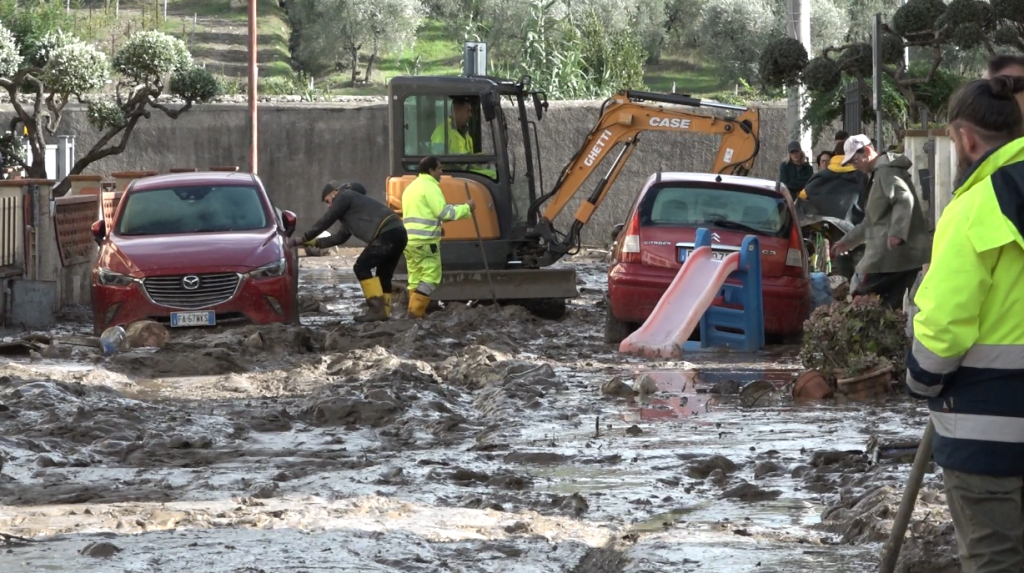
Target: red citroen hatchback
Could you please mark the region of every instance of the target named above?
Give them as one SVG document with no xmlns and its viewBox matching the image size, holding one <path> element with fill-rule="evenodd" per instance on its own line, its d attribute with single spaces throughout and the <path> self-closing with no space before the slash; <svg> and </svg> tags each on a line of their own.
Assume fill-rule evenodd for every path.
<svg viewBox="0 0 1024 573">
<path fill-rule="evenodd" d="M 812 292 L 805 249 L 792 202 L 776 189 L 776 182 L 757 178 L 699 173 L 660 173 L 650 177 L 635 200 L 625 224 L 617 225 L 613 233 L 616 241 L 608 274 L 608 299 L 605 335 L 606 342 L 618 343 L 645 322 L 675 276 L 687 254 L 692 251 L 697 229 L 705 226 L 712 232 L 713 256 L 721 257 L 740 249 L 744 236 L 751 234 L 758 236 L 762 251 L 764 318 L 766 334 L 785 336 L 799 334 L 812 309 Z"/>
<path fill-rule="evenodd" d="M 274 209 L 259 178 L 250 173 L 205 172 L 155 176 L 137 180 L 126 189 L 108 230 L 103 219 L 93 224 L 93 234 L 101 248 L 92 273 L 92 303 L 95 332 L 141 319 L 152 319 L 174 327 L 210 326 L 232 322 L 265 323 L 298 321 L 297 287 L 298 263 L 296 250 L 287 247 L 287 239 L 294 231 L 297 219 L 293 213 Z"/>
</svg>

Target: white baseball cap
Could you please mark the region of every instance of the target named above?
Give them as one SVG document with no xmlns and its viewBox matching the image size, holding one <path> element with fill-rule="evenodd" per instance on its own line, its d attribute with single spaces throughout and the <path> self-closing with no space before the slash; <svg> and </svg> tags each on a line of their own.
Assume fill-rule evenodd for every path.
<svg viewBox="0 0 1024 573">
<path fill-rule="evenodd" d="M 866 147 L 871 145 L 871 141 L 865 134 L 859 134 L 849 137 L 844 143 L 844 157 L 842 163 L 844 166 L 850 163 L 856 154 Z"/>
</svg>

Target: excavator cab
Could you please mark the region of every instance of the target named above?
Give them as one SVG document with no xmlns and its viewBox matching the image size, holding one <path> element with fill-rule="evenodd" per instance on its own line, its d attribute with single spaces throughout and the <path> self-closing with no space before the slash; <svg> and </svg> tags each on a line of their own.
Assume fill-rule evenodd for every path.
<svg viewBox="0 0 1024 573">
<path fill-rule="evenodd" d="M 387 183 L 387 205 L 401 216 L 401 197 L 406 187 L 418 176 L 418 162 L 429 154 L 440 158 L 444 174 L 439 183 L 448 203 L 461 204 L 472 198 L 477 206 L 473 218 L 444 223 L 441 253 L 444 272 L 442 285 L 431 295 L 434 300 L 470 300 L 491 298 L 492 285 L 496 298 L 504 300 L 545 299 L 568 299 L 578 295 L 575 274 L 571 269 L 532 269 L 527 273 L 516 259 L 517 246 L 526 239 L 529 222 L 526 215 L 538 196 L 534 167 L 538 160 L 529 138 L 516 135 L 529 134 L 532 122 L 527 119 L 527 102 L 533 100 L 534 113 L 539 117 L 547 106 L 542 94 L 528 91 L 529 78 L 511 81 L 485 77 L 394 77 L 389 84 L 390 174 Z M 508 117 L 502 107 L 503 98 L 517 112 Z"/>
<path fill-rule="evenodd" d="M 443 171 L 440 186 L 448 204 L 461 204 L 472 198 L 477 206 L 473 218 L 444 223 L 441 253 L 444 272 L 441 286 L 431 294 L 434 300 L 479 300 L 491 298 L 523 304 L 538 314 L 556 316 L 565 310 L 565 300 L 578 296 L 575 270 L 548 268 L 580 248 L 580 232 L 607 195 L 644 131 L 659 131 L 722 136 L 711 172 L 744 176 L 751 170 L 759 148 L 759 111 L 683 95 L 622 90 L 604 102 L 597 123 L 548 191 L 544 187 L 536 125 L 548 109 L 545 94 L 531 89 L 528 75 L 513 81 L 480 76 L 438 77 L 395 77 L 389 83 L 390 175 L 387 182 L 387 204 L 400 215 L 403 190 L 418 176 L 418 161 L 431 154 L 441 159 Z M 608 157 L 613 157 L 610 167 L 599 177 L 593 190 L 580 201 L 569 229 L 563 233 L 555 228 L 554 221 Z M 684 108 L 714 108 L 727 114 L 698 114 Z M 531 107 L 536 121 L 528 116 Z M 397 271 L 405 273 L 404 262 Z"/>
</svg>

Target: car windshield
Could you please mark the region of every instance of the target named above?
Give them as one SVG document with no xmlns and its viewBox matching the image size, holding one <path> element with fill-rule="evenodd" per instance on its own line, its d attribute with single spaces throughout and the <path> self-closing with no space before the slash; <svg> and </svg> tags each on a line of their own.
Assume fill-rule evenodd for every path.
<svg viewBox="0 0 1024 573">
<path fill-rule="evenodd" d="M 117 227 L 118 235 L 148 235 L 204 233 L 257 230 L 267 226 L 267 216 L 257 188 L 247 186 L 212 186 L 198 185 L 140 191 L 128 193 L 127 200 Z"/>
<path fill-rule="evenodd" d="M 783 236 L 789 232 L 790 217 L 786 202 L 781 196 L 762 193 L 740 186 L 726 186 L 719 184 L 705 186 L 689 183 L 670 183 L 653 187 L 646 193 L 639 207 L 640 227 L 672 227 L 676 226 L 697 227 L 704 225 L 773 236 Z"/>
</svg>

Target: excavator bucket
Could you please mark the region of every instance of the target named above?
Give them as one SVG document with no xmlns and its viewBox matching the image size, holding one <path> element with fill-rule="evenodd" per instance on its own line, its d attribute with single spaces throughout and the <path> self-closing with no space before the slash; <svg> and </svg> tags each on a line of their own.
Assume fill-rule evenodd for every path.
<svg viewBox="0 0 1024 573">
<path fill-rule="evenodd" d="M 493 283 L 494 299 L 502 300 L 555 299 L 571 299 L 579 296 L 575 269 L 503 269 L 490 271 L 490 282 L 488 278 L 488 271 L 483 270 L 465 271 L 444 271 L 441 286 L 431 294 L 431 300 L 450 301 L 488 300 L 492 298 L 491 287 Z M 407 275 L 396 275 L 395 282 L 403 288 L 407 285 Z"/>
</svg>

